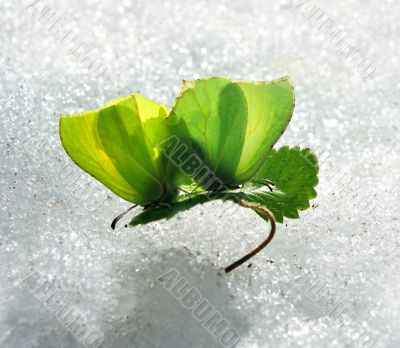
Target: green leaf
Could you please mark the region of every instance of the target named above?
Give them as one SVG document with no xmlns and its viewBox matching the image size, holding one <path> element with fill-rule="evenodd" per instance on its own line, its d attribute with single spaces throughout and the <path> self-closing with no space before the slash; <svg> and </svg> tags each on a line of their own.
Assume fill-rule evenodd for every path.
<svg viewBox="0 0 400 348">
<path fill-rule="evenodd" d="M 213 199 L 206 195 L 208 194 L 200 193 L 198 194 L 190 194 L 182 195 L 175 201 L 168 204 L 156 204 L 152 206 L 145 208 L 142 212 L 137 215 L 130 221 L 129 225 L 133 227 L 134 226 L 142 224 L 146 224 L 152 222 L 163 219 L 168 219 L 172 217 L 178 213 L 189 209 L 199 204 L 205 203 Z"/>
<path fill-rule="evenodd" d="M 308 149 L 301 150 L 299 147 L 290 148 L 285 146 L 276 151 L 274 148 L 268 156 L 266 161 L 254 177 L 252 182 L 244 185 L 243 199 L 248 201 L 262 204 L 271 210 L 274 214 L 277 221 L 282 223 L 284 217 L 291 218 L 299 218 L 298 211 L 305 210 L 310 206 L 309 201 L 317 196 L 317 194 L 314 188 L 318 183 L 318 162 L 316 156 Z M 270 181 L 274 184 L 272 193 L 266 190 L 266 186 L 257 183 L 261 181 Z M 263 191 L 259 192 L 261 188 Z"/>
<path fill-rule="evenodd" d="M 186 124 L 189 136 L 192 140 L 192 147 L 203 163 L 224 184 L 228 186 L 235 186 L 248 180 L 261 166 L 272 147 L 282 134 L 290 120 L 294 106 L 294 91 L 289 78 L 268 82 L 237 82 L 221 77 L 213 77 L 208 79 L 202 79 L 190 82 L 184 81 L 181 94 L 177 99 L 168 120 L 183 120 Z"/>
<path fill-rule="evenodd" d="M 219 199 L 230 200 L 238 203 L 242 200 L 260 204 L 268 208 L 274 215 L 277 221 L 282 223 L 285 218 L 299 218 L 299 211 L 309 208 L 309 201 L 317 196 L 314 188 L 318 183 L 318 164 L 317 159 L 308 148 L 302 150 L 298 147 L 290 148 L 285 146 L 277 150 L 272 150 L 267 159 L 254 178 L 254 180 L 267 181 L 273 182 L 273 192 L 268 191 L 265 185 L 253 182 L 246 183 L 240 192 L 234 191 L 212 192 L 203 191 L 198 193 L 181 195 L 173 202 L 168 205 L 155 205 L 146 209 L 131 220 L 130 225 L 134 226 L 172 217 L 178 213 L 189 209 L 198 204 L 202 204 L 208 201 Z M 262 218 L 266 219 L 264 215 L 258 213 Z"/>
<path fill-rule="evenodd" d="M 288 77 L 268 82 L 238 82 L 239 87 L 244 91 L 248 107 L 248 124 L 240 162 L 235 174 L 236 182 L 241 184 L 251 178 L 265 161 L 268 154 L 285 130 L 289 123 L 293 113 L 295 100 L 293 85 Z"/>
<path fill-rule="evenodd" d="M 168 172 L 167 167 L 170 163 L 162 155 L 159 144 L 169 136 L 171 132 L 165 121 L 169 109 L 163 105 L 152 102 L 139 94 L 136 94 L 114 100 L 102 108 L 70 116 L 60 116 L 60 135 L 62 143 L 67 153 L 78 166 L 101 182 L 119 196 L 133 203 L 144 205 L 156 201 L 161 200 L 173 192 L 172 182 L 174 177 L 174 172 Z"/>
</svg>

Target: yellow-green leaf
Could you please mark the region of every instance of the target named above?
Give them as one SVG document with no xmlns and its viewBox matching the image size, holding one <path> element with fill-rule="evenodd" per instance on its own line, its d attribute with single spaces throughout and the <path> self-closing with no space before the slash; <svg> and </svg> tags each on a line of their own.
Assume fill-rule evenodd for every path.
<svg viewBox="0 0 400 348">
<path fill-rule="evenodd" d="M 95 110 L 69 116 L 60 116 L 60 136 L 65 150 L 75 163 L 102 183 L 119 196 L 131 202 L 142 205 L 161 200 L 174 192 L 174 187 L 169 187 L 170 181 L 167 177 L 167 160 L 162 155 L 158 144 L 162 143 L 170 134 L 165 121 L 168 111 L 165 106 L 151 101 L 138 94 L 114 100 L 102 108 Z M 174 173 L 170 171 L 169 176 L 174 178 Z"/>
</svg>

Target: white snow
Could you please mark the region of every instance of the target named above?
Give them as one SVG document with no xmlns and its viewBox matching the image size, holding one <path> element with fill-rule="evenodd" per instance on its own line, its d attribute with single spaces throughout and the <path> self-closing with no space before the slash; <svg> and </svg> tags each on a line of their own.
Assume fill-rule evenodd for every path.
<svg viewBox="0 0 400 348">
<path fill-rule="evenodd" d="M 400 234 L 399 209 L 400 149 L 399 122 L 400 3 L 393 1 L 312 1 L 335 25 L 340 26 L 376 70 L 367 79 L 340 54 L 324 32 L 309 18 L 303 1 L 205 1 L 199 0 L 153 1 L 5 0 L 0 3 L 0 174 L 1 199 L 0 222 L 0 346 L 5 348 L 34 347 L 78 347 L 82 343 L 56 315 L 55 307 L 47 307 L 45 290 L 31 291 L 24 278 L 37 274 L 41 281 L 53 280 L 53 288 L 82 315 L 81 323 L 104 334 L 103 347 L 217 347 L 222 346 L 159 281 L 159 277 L 174 268 L 237 329 L 241 337 L 236 347 L 256 348 L 273 347 L 369 347 L 360 336 L 375 342 L 374 347 L 400 347 Z M 290 125 L 278 144 L 311 146 L 321 159 L 319 194 L 312 209 L 303 213 L 300 220 L 288 220 L 278 227 L 277 237 L 263 252 L 228 276 L 220 270 L 256 245 L 267 232 L 267 225 L 250 210 L 240 209 L 235 215 L 225 216 L 227 205 L 216 202 L 197 207 L 172 219 L 134 228 L 124 228 L 127 217 L 113 233 L 109 227 L 111 220 L 129 206 L 75 166 L 62 149 L 58 136 L 58 116 L 101 106 L 112 98 L 138 91 L 150 98 L 171 105 L 182 80 L 221 74 L 235 79 L 258 80 L 277 78 L 287 74 L 292 77 L 296 91 L 296 110 Z M 92 53 L 90 57 L 102 66 L 95 73 L 94 64 L 78 62 L 68 50 L 72 47 L 58 37 L 56 28 L 48 29 L 56 19 L 62 28 L 70 28 Z M 48 20 L 41 10 L 48 5 L 54 15 Z"/>
</svg>

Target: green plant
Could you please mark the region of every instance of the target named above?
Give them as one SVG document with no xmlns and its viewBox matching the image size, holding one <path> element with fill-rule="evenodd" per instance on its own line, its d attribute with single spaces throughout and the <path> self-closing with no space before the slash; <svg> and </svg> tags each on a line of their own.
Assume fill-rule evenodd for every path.
<svg viewBox="0 0 400 348">
<path fill-rule="evenodd" d="M 138 94 L 116 99 L 99 109 L 60 118 L 60 137 L 65 150 L 75 163 L 121 197 L 135 204 L 131 209 L 139 205 L 145 209 L 131 220 L 130 225 L 134 226 L 173 216 L 178 212 L 208 201 L 217 199 L 228 200 L 253 210 L 263 218 L 271 223 L 271 230 L 267 239 L 256 249 L 225 269 L 227 273 L 240 265 L 267 245 L 275 233 L 275 220 L 282 223 L 284 218 L 299 218 L 299 211 L 309 208 L 309 201 L 317 196 L 314 187 L 318 184 L 318 161 L 309 149 L 282 147 L 276 151 L 273 147 L 288 125 L 294 109 L 294 91 L 289 77 L 269 82 L 236 82 L 223 77 L 212 77 L 193 81 L 183 81 L 182 89 L 171 110 Z M 126 212 L 114 220 L 112 226 L 123 216 Z"/>
</svg>

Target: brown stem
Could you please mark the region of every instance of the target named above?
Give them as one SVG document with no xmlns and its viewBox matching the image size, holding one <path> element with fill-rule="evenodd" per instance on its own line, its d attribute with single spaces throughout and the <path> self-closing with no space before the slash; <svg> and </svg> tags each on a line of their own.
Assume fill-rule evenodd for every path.
<svg viewBox="0 0 400 348">
<path fill-rule="evenodd" d="M 274 236 L 276 229 L 276 222 L 275 218 L 273 214 L 270 210 L 263 206 L 259 204 L 245 201 L 241 200 L 240 203 L 243 207 L 250 208 L 266 215 L 270 221 L 271 227 L 268 237 L 258 246 L 255 249 L 236 261 L 225 268 L 225 272 L 228 273 L 244 263 L 255 255 L 270 243 Z"/>
<path fill-rule="evenodd" d="M 118 216 L 112 221 L 111 226 L 112 230 L 115 230 L 116 225 L 119 220 L 123 217 L 130 211 L 134 208 L 138 206 L 136 204 L 132 206 Z"/>
</svg>

